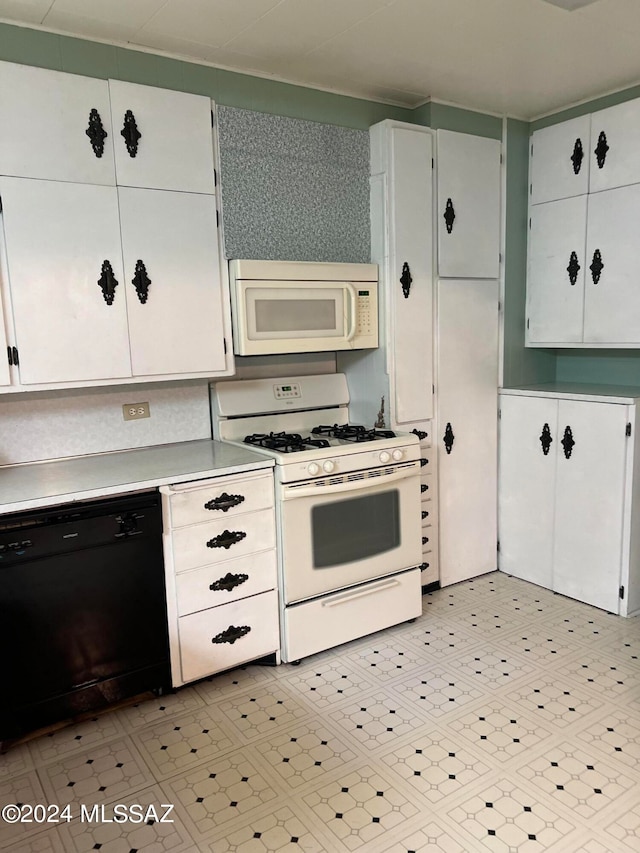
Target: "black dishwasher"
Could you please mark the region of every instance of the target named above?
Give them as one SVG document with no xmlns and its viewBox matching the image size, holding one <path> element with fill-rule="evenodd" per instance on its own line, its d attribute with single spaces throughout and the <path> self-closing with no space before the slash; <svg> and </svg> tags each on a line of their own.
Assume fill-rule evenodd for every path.
<svg viewBox="0 0 640 853">
<path fill-rule="evenodd" d="M 78 503 L 0 517 L 0 654 L 2 658 L 3 699 L 0 705 L 0 740 L 15 738 L 25 732 L 62 719 L 91 711 L 150 690 L 161 691 L 170 688 L 170 675 L 162 543 L 162 517 L 159 493 L 147 492 L 116 498 Z"/>
</svg>

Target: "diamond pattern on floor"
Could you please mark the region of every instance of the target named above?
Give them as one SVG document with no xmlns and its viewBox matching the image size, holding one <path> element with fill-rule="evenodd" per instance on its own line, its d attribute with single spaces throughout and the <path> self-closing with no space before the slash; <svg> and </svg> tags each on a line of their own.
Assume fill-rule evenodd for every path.
<svg viewBox="0 0 640 853">
<path fill-rule="evenodd" d="M 130 705 L 39 737 L 0 755 L 0 803 L 69 805 L 74 819 L 54 825 L 0 823 L 0 853 L 109 853 L 181 851 L 212 853 L 589 853 L 636 853 L 640 848 L 640 618 L 623 619 L 497 572 L 423 596 L 423 615 L 417 620 L 305 659 L 297 666 L 244 665 L 166 695 Z M 147 806 L 173 805 L 172 822 L 108 822 L 98 818 L 80 820 L 82 803 L 97 804 L 108 818 L 116 804 Z"/>
</svg>

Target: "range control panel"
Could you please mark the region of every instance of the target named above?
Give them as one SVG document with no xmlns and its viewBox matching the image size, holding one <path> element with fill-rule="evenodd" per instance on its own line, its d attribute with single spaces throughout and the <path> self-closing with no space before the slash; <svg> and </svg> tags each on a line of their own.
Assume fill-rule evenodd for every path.
<svg viewBox="0 0 640 853">
<path fill-rule="evenodd" d="M 301 398 L 302 396 L 299 384 L 295 383 L 290 384 L 278 384 L 274 385 L 274 394 L 277 400 L 278 399 Z"/>
</svg>

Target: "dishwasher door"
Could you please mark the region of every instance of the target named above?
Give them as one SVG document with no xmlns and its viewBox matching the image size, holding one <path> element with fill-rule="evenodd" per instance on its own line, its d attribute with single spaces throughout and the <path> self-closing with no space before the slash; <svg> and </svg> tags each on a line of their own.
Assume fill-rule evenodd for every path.
<svg viewBox="0 0 640 853">
<path fill-rule="evenodd" d="M 0 711 L 0 740 L 15 737 L 20 733 L 151 690 L 164 690 L 170 683 L 162 542 L 162 515 L 157 492 L 84 504 L 75 504 L 23 515 L 5 516 L 0 522 L 0 646 L 2 650 L 4 699 Z"/>
</svg>

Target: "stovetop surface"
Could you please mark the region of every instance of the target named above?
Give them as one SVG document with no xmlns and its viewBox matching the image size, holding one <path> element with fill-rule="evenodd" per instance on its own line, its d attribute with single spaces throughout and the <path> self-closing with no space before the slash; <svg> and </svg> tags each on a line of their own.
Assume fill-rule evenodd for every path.
<svg viewBox="0 0 640 853">
<path fill-rule="evenodd" d="M 311 431 L 291 432 L 286 431 L 263 433 L 255 433 L 245 436 L 244 443 L 251 446 L 276 451 L 280 453 L 293 453 L 328 448 L 328 449 L 362 443 L 381 442 L 396 438 L 396 434 L 390 430 L 381 430 L 353 424 L 334 424 L 314 426 Z"/>
</svg>

